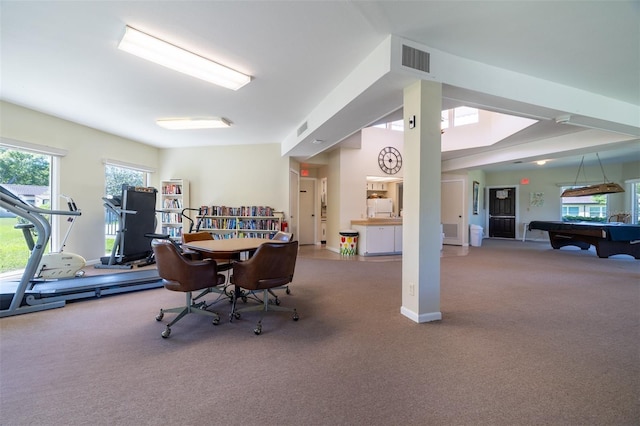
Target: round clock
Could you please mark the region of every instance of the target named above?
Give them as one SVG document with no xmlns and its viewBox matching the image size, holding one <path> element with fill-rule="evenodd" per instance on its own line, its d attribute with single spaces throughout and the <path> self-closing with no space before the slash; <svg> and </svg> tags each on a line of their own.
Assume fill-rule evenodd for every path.
<svg viewBox="0 0 640 426">
<path fill-rule="evenodd" d="M 379 165 L 382 171 L 388 174 L 395 174 L 401 169 L 402 165 L 402 157 L 400 153 L 396 148 L 392 147 L 384 147 L 380 152 L 378 158 Z"/>
</svg>

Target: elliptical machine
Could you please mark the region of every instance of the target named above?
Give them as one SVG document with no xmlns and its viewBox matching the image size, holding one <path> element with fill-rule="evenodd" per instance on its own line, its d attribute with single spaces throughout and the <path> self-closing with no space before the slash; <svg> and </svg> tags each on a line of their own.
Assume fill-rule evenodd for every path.
<svg viewBox="0 0 640 426">
<path fill-rule="evenodd" d="M 64 253 L 63 251 L 76 219 L 81 214 L 72 198 L 65 195 L 60 195 L 67 200 L 67 205 L 71 213 L 67 220 L 70 224 L 57 252 L 47 253 L 43 254 L 34 275 L 34 278 L 47 280 L 52 279 L 74 278 L 85 275 L 82 269 L 86 265 L 86 261 L 82 256 L 72 253 Z M 30 251 L 33 251 L 35 244 L 32 233 L 35 226 L 33 223 L 19 223 L 13 227 L 22 230 L 25 240 Z M 64 214 L 64 212 L 55 212 L 51 211 L 52 214 Z"/>
</svg>

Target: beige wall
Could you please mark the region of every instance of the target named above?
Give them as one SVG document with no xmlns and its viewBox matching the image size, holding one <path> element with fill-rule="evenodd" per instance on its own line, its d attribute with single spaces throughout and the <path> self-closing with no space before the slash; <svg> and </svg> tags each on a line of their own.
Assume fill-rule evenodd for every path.
<svg viewBox="0 0 640 426">
<path fill-rule="evenodd" d="M 158 167 L 159 149 L 139 143 L 8 103 L 0 102 L 0 137 L 65 150 L 68 154 L 59 160 L 59 182 L 53 182 L 59 187 L 59 192 L 72 197 L 83 214 L 76 222 L 66 245 L 66 250 L 83 256 L 89 261 L 97 259 L 104 254 L 104 209 L 101 198 L 104 194 L 105 183 L 104 174 L 104 158 L 154 168 Z M 157 173 L 153 173 L 151 185 L 157 185 Z M 59 245 L 54 241 L 54 249 Z"/>
<path fill-rule="evenodd" d="M 250 205 L 268 205 L 287 214 L 289 187 L 288 178 L 289 160 L 280 156 L 280 144 L 251 145 L 173 149 L 160 149 L 103 132 L 8 103 L 2 102 L 0 106 L 0 137 L 8 139 L 66 150 L 68 154 L 60 159 L 59 192 L 73 197 L 83 214 L 77 221 L 67 243 L 66 250 L 82 255 L 90 262 L 95 261 L 104 254 L 104 209 L 101 198 L 104 194 L 104 158 L 147 167 L 157 171 L 151 175 L 150 185 L 158 188 L 160 180 L 172 178 L 182 178 L 190 181 L 190 205 L 198 207 L 203 204 L 219 204 L 231 206 Z"/>
<path fill-rule="evenodd" d="M 280 144 L 263 144 L 257 145 L 223 146 L 171 149 L 164 149 L 160 151 L 159 172 L 162 179 L 180 178 L 190 180 L 190 206 L 196 208 L 202 205 L 223 205 L 227 206 L 266 205 L 289 215 L 288 181 L 289 159 L 280 156 Z"/>
</svg>

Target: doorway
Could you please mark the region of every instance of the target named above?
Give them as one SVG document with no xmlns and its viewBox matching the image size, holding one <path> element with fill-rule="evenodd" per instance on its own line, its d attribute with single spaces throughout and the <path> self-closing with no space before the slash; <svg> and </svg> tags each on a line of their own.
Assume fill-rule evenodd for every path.
<svg viewBox="0 0 640 426">
<path fill-rule="evenodd" d="M 288 231 L 294 235 L 294 238 L 296 238 L 298 231 L 298 224 L 299 190 L 299 175 L 297 171 L 290 169 L 289 180 L 289 212 Z"/>
<path fill-rule="evenodd" d="M 515 239 L 516 235 L 516 187 L 503 187 L 501 188 L 489 188 L 489 237 L 504 238 L 508 238 Z"/>
<path fill-rule="evenodd" d="M 299 203 L 300 208 L 299 215 L 299 235 L 298 240 L 300 245 L 305 245 L 315 244 L 315 231 L 317 226 L 316 221 L 315 209 L 316 189 L 316 179 L 300 178 Z"/>
<path fill-rule="evenodd" d="M 464 199 L 464 180 L 447 180 L 441 182 L 441 219 L 444 236 L 443 243 L 449 245 L 463 245 L 463 241 Z"/>
</svg>

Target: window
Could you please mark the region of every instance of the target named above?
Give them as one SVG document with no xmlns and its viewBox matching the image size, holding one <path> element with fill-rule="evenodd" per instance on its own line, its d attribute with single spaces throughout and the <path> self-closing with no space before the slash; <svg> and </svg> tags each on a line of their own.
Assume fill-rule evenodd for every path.
<svg viewBox="0 0 640 426">
<path fill-rule="evenodd" d="M 454 109 L 454 126 L 460 126 L 469 124 L 478 123 L 479 119 L 479 114 L 477 108 L 463 107 L 459 107 Z"/>
<path fill-rule="evenodd" d="M 135 186 L 147 186 L 148 182 L 148 172 L 141 170 L 107 163 L 105 166 L 105 196 L 110 197 L 122 197 L 122 185 Z M 114 246 L 119 218 L 111 211 L 105 208 L 105 253 L 109 254 Z"/>
<path fill-rule="evenodd" d="M 0 183 L 18 196 L 24 201 L 39 208 L 51 209 L 51 173 L 53 156 L 41 154 L 0 146 Z M 25 221 L 12 213 L 0 208 L 0 235 L 2 235 L 2 244 L 0 244 L 0 273 L 23 270 L 26 265 L 30 254 L 23 232 L 14 228 L 17 224 Z"/>
<path fill-rule="evenodd" d="M 630 199 L 631 213 L 631 223 L 636 224 L 640 224 L 640 179 L 636 180 L 632 180 L 630 183 L 630 193 L 631 201 Z"/>
<path fill-rule="evenodd" d="M 398 131 L 403 131 L 404 129 L 404 122 L 401 118 L 401 120 L 397 120 L 392 122 L 389 122 L 378 124 L 372 127 Z"/>
<path fill-rule="evenodd" d="M 608 197 L 605 195 L 593 195 L 595 196 L 572 197 L 562 197 L 562 221 L 588 221 L 607 222 L 608 202 Z M 576 186 L 566 186 L 561 189 L 562 192 L 566 189 L 573 188 Z"/>
</svg>

